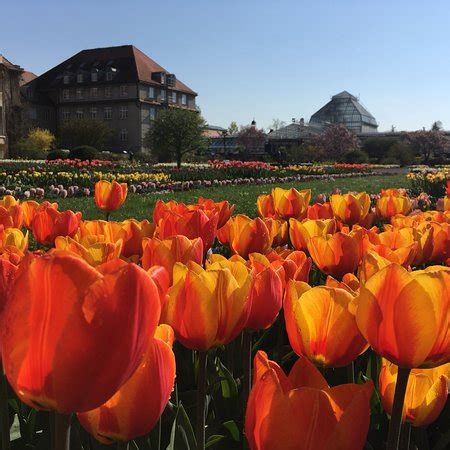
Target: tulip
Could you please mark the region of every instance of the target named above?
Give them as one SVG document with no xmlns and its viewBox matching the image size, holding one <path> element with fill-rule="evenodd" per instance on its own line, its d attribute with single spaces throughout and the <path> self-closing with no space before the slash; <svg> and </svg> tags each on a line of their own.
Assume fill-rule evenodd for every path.
<svg viewBox="0 0 450 450">
<path fill-rule="evenodd" d="M 6 305 L 9 292 L 14 281 L 17 273 L 18 267 L 6 259 L 0 257 L 0 320 L 1 320 L 4 309 Z"/>
<path fill-rule="evenodd" d="M 126 199 L 128 187 L 126 183 L 119 183 L 115 181 L 110 182 L 106 180 L 99 180 L 95 185 L 95 203 L 97 207 L 101 210 L 108 212 L 114 211 L 120 209 Z"/>
<path fill-rule="evenodd" d="M 68 254 L 56 253 L 38 257 L 28 256 L 20 265 L 5 308 L 1 333 L 4 369 L 11 386 L 22 401 L 35 409 L 51 409 L 63 413 L 88 411 L 105 403 L 129 378 L 136 370 L 159 321 L 160 305 L 158 290 L 146 272 L 134 264 L 119 266 L 115 263 L 97 271 L 82 259 Z"/>
<path fill-rule="evenodd" d="M 206 199 L 202 197 L 198 197 L 197 205 L 190 206 L 193 208 L 199 208 L 203 210 L 208 210 L 215 211 L 219 214 L 218 223 L 218 229 L 225 225 L 230 218 L 235 208 L 235 205 L 232 205 L 227 201 L 214 202 L 212 199 Z"/>
<path fill-rule="evenodd" d="M 409 272 L 399 264 L 390 264 L 371 276 L 361 288 L 356 318 L 359 329 L 374 350 L 390 361 L 404 368 L 433 367 L 450 362 L 450 337 L 448 330 L 450 319 L 450 300 L 447 287 L 450 280 L 450 271 L 443 267 L 437 266 L 421 271 Z"/>
<path fill-rule="evenodd" d="M 406 391 L 405 400 L 402 417 L 403 422 L 408 422 L 417 427 L 427 426 L 436 420 L 442 411 L 446 404 L 448 393 L 448 380 L 450 376 L 450 364 L 446 364 L 432 369 L 413 369 L 410 374 Z M 379 380 L 380 392 L 382 404 L 385 411 L 390 415 L 392 414 L 393 403 L 398 369 L 397 366 L 383 358 Z"/>
<path fill-rule="evenodd" d="M 191 261 L 201 265 L 203 261 L 203 241 L 199 238 L 190 240 L 186 237 L 181 235 L 177 235 L 164 240 L 156 238 L 143 238 L 143 248 L 142 265 L 145 271 L 156 265 L 163 266 L 168 272 L 170 276 L 170 280 L 172 280 L 173 266 L 178 262 L 185 264 Z"/>
<path fill-rule="evenodd" d="M 282 262 L 282 266 L 284 270 L 284 275 L 283 286 L 285 286 L 289 280 L 301 281 L 308 282 L 312 263 L 311 257 L 307 257 L 305 253 L 301 251 L 291 251 L 284 257 L 284 261 Z"/>
<path fill-rule="evenodd" d="M 167 325 L 160 325 L 156 331 L 155 336 L 149 342 L 146 351 L 138 368 L 127 382 L 105 403 L 96 409 L 86 412 L 77 415 L 82 426 L 99 441 L 105 444 L 109 444 L 115 441 L 125 442 L 150 432 L 160 417 L 168 401 L 174 385 L 175 377 L 175 358 L 172 348 L 174 338 L 172 329 Z"/>
<path fill-rule="evenodd" d="M 411 211 L 412 207 L 412 202 L 410 198 L 406 196 L 402 195 L 396 190 L 386 190 L 382 196 L 377 200 L 376 205 L 376 211 L 377 215 L 385 219 L 390 220 L 394 216 L 398 214 L 406 215 Z"/>
<path fill-rule="evenodd" d="M 283 246 L 288 244 L 288 222 L 281 220 L 274 219 L 270 218 L 265 218 L 264 221 L 268 229 L 272 239 L 272 244 L 274 247 Z"/>
<path fill-rule="evenodd" d="M 13 264 L 17 264 L 21 261 L 28 249 L 29 240 L 28 237 L 28 231 L 24 234 L 20 229 L 12 228 L 6 228 L 0 232 L 0 252 L 3 258 L 7 259 L 13 263 Z"/>
<path fill-rule="evenodd" d="M 92 236 L 84 238 L 79 242 L 69 237 L 58 236 L 55 240 L 55 247 L 56 251 L 65 251 L 81 257 L 92 266 L 96 266 L 118 258 L 120 257 L 122 246 L 122 239 L 114 243 L 101 241 Z"/>
<path fill-rule="evenodd" d="M 225 245 L 229 245 L 231 251 L 245 258 L 251 253 L 255 252 L 262 253 L 268 253 L 272 244 L 272 236 L 267 226 L 261 218 L 251 219 L 247 216 L 243 215 L 236 215 L 229 220 L 226 225 L 219 230 L 218 234 L 218 238 L 221 243 Z"/>
<path fill-rule="evenodd" d="M 190 239 L 194 239 L 199 237 L 202 239 L 204 252 L 208 251 L 212 246 L 216 237 L 219 214 L 215 211 L 205 211 L 197 209 L 195 210 L 187 210 L 180 214 L 172 211 L 166 212 L 160 220 L 154 223 L 157 225 L 155 234 L 158 238 L 163 240 L 176 235 L 184 235 Z"/>
<path fill-rule="evenodd" d="M 356 297 L 358 294 L 360 287 L 360 281 L 353 273 L 348 273 L 343 276 L 342 281 L 339 281 L 328 275 L 324 286 L 343 289 L 347 291 L 351 294 Z"/>
<path fill-rule="evenodd" d="M 79 212 L 75 213 L 69 210 L 61 212 L 51 207 L 48 207 L 36 210 L 31 226 L 32 232 L 37 242 L 46 246 L 53 246 L 57 236 L 66 236 L 73 237 L 77 231 L 81 218 L 81 213 Z"/>
<path fill-rule="evenodd" d="M 383 245 L 375 245 L 370 247 L 372 251 L 391 262 L 399 264 L 407 268 L 412 264 L 416 257 L 418 248 L 418 243 L 414 243 L 406 247 L 401 247 L 397 249 L 391 249 L 387 246 Z"/>
<path fill-rule="evenodd" d="M 346 224 L 351 225 L 362 222 L 365 219 L 369 212 L 371 203 L 370 196 L 365 192 L 359 192 L 361 193 L 354 194 L 350 193 L 342 195 L 336 194 L 332 195 L 330 201 L 334 216 Z"/>
<path fill-rule="evenodd" d="M 286 328 L 291 346 L 298 355 L 304 356 L 316 364 L 323 367 L 343 367 L 355 360 L 367 347 L 367 343 L 358 329 L 355 318 L 357 303 L 354 295 L 344 289 L 326 286 L 319 286 L 312 288 L 305 283 L 290 281 L 287 286 L 284 307 Z"/>
<path fill-rule="evenodd" d="M 23 211 L 21 206 L 17 200 L 11 195 L 7 195 L 0 200 L 0 224 L 5 228 L 21 228 L 23 221 Z"/>
<path fill-rule="evenodd" d="M 308 206 L 307 213 L 307 218 L 310 219 L 314 220 L 323 219 L 331 219 L 334 217 L 333 212 L 331 206 L 331 204 L 327 202 L 328 203 L 316 203 L 313 205 Z"/>
<path fill-rule="evenodd" d="M 264 195 L 259 195 L 257 199 L 257 207 L 260 217 L 265 218 L 274 218 L 276 217 L 275 208 L 272 195 L 271 194 L 267 195 L 262 194 Z"/>
<path fill-rule="evenodd" d="M 171 325 L 175 332 L 176 337 L 185 347 L 196 350 L 205 351 L 217 346 L 226 344 L 235 338 L 245 326 L 250 309 L 249 295 L 251 286 L 251 275 L 245 265 L 240 262 L 234 262 L 232 271 L 228 268 L 221 267 L 216 263 L 209 266 L 206 270 L 194 262 L 190 262 L 187 266 L 180 263 L 175 264 L 173 274 L 173 286 L 169 289 L 168 296 L 162 315 L 162 322 Z"/>
<path fill-rule="evenodd" d="M 353 273 L 359 265 L 360 255 L 359 240 L 357 237 L 339 232 L 333 235 L 321 236 L 317 236 L 310 239 L 308 243 L 308 250 L 315 265 L 325 274 L 340 278 L 347 273 Z"/>
<path fill-rule="evenodd" d="M 393 261 L 382 256 L 374 250 L 368 250 L 361 260 L 358 270 L 358 278 L 360 279 L 361 283 L 365 283 L 372 276 L 378 272 L 383 268 L 387 266 L 393 262 Z"/>
<path fill-rule="evenodd" d="M 330 388 L 318 370 L 304 357 L 296 361 L 288 377 L 274 361 L 268 361 L 266 353 L 259 351 L 254 359 L 254 383 L 249 399 L 245 419 L 245 433 L 251 450 L 361 450 L 365 443 L 370 421 L 370 399 L 374 384 L 370 381 L 362 385 L 348 384 Z"/>
<path fill-rule="evenodd" d="M 309 240 L 316 236 L 325 236 L 328 234 L 334 234 L 336 230 L 336 222 L 334 219 L 314 220 L 307 219 L 303 221 L 299 221 L 294 219 L 289 219 L 289 234 L 292 245 L 297 250 L 306 250 Z"/>
<path fill-rule="evenodd" d="M 118 225 L 109 225 L 112 227 L 110 231 L 116 243 L 119 239 L 123 239 L 122 255 L 127 258 L 136 257 L 141 257 L 143 251 L 142 242 L 144 238 L 148 238 L 153 236 L 155 232 L 155 225 L 147 220 L 139 221 L 135 219 L 129 219 L 118 223 Z"/>
<path fill-rule="evenodd" d="M 155 205 L 153 211 L 153 221 L 156 225 L 168 212 L 174 212 L 178 214 L 183 214 L 189 210 L 188 206 L 183 203 L 179 203 L 174 200 L 170 200 L 166 202 L 162 201 L 163 200 L 158 200 Z"/>
<path fill-rule="evenodd" d="M 293 188 L 286 190 L 278 187 L 273 189 L 271 195 L 272 195 L 275 212 L 277 218 L 285 219 L 286 220 L 291 218 L 300 219 L 305 219 L 307 210 L 311 197 L 311 190 L 306 190 L 298 191 Z"/>
<path fill-rule="evenodd" d="M 435 263 L 442 263 L 447 260 L 450 256 L 450 223 L 440 223 L 433 221 L 422 224 L 417 228 L 423 233 L 427 233 L 427 230 L 432 230 L 432 251 L 429 260 Z"/>
</svg>

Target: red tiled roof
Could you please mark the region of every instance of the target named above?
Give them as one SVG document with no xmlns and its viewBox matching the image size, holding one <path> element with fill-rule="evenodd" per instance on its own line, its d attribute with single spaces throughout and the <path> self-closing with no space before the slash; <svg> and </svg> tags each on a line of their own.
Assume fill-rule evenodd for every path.
<svg viewBox="0 0 450 450">
<path fill-rule="evenodd" d="M 37 78 L 37 77 L 38 76 L 33 73 L 28 71 L 24 71 L 21 75 L 20 85 L 22 86 Z"/>
<path fill-rule="evenodd" d="M 0 65 L 4 65 L 7 69 L 17 71 L 22 71 L 23 69 L 18 65 L 16 65 L 12 63 L 2 55 L 0 53 Z"/>
</svg>

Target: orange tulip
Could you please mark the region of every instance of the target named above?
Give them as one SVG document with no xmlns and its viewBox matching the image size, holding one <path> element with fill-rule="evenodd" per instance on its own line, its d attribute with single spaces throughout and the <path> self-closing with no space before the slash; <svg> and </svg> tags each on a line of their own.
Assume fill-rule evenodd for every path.
<svg viewBox="0 0 450 450">
<path fill-rule="evenodd" d="M 175 358 L 172 348 L 174 338 L 172 329 L 167 325 L 160 325 L 156 331 L 154 338 L 150 340 L 143 358 L 139 366 L 132 376 L 108 401 L 96 409 L 86 412 L 77 415 L 82 426 L 99 441 L 105 444 L 110 444 L 115 441 L 125 442 L 150 432 L 160 417 L 168 401 L 174 385 L 175 377 Z"/>
<path fill-rule="evenodd" d="M 17 273 L 18 267 L 6 259 L 0 257 L 0 324 L 2 319 L 3 311 L 6 305 L 9 292 L 14 281 Z"/>
<path fill-rule="evenodd" d="M 314 220 L 323 219 L 331 219 L 334 217 L 333 212 L 331 206 L 331 204 L 327 202 L 328 203 L 316 203 L 313 205 L 308 206 L 307 213 L 307 218 L 310 219 Z"/>
<path fill-rule="evenodd" d="M 141 257 L 143 251 L 142 242 L 144 238 L 152 237 L 155 232 L 155 225 L 147 220 L 139 221 L 135 219 L 129 219 L 118 223 L 118 227 L 111 223 L 111 231 L 116 243 L 119 239 L 123 239 L 122 255 L 127 258 L 134 257 Z"/>
<path fill-rule="evenodd" d="M 23 214 L 23 223 L 27 229 L 31 230 L 31 225 L 35 215 L 36 211 L 44 209 L 50 207 L 57 210 L 59 205 L 56 203 L 50 203 L 46 201 L 40 204 L 32 200 L 21 202 L 21 206 Z"/>
<path fill-rule="evenodd" d="M 317 236 L 310 239 L 308 243 L 308 250 L 315 265 L 325 274 L 340 278 L 347 273 L 354 273 L 358 265 L 360 258 L 360 240 L 355 236 L 338 232 L 333 235 L 321 236 Z"/>
<path fill-rule="evenodd" d="M 28 249 L 29 240 L 28 237 L 28 231 L 24 234 L 20 229 L 12 228 L 8 228 L 0 231 L 0 252 L 3 258 L 5 258 L 9 260 L 15 264 L 18 264 L 25 255 Z"/>
<path fill-rule="evenodd" d="M 6 305 L 1 333 L 4 369 L 11 386 L 22 401 L 37 409 L 51 409 L 66 413 L 91 410 L 106 402 L 128 379 L 136 370 L 159 321 L 160 305 L 158 290 L 146 272 L 134 264 L 118 265 L 104 265 L 101 273 L 82 259 L 68 254 L 56 253 L 38 257 L 29 256 L 22 261 Z"/>
<path fill-rule="evenodd" d="M 79 242 L 69 237 L 58 236 L 55 240 L 55 249 L 58 251 L 65 251 L 81 257 L 92 266 L 96 266 L 120 257 L 122 246 L 122 239 L 114 243 L 104 242 L 93 237 L 86 237 Z"/>
<path fill-rule="evenodd" d="M 127 195 L 128 187 L 126 183 L 119 183 L 115 181 L 110 182 L 106 180 L 99 180 L 95 185 L 95 203 L 97 207 L 101 210 L 109 212 L 117 210 L 121 208 L 126 199 Z"/>
<path fill-rule="evenodd" d="M 403 421 L 411 422 L 412 426 L 418 427 L 427 426 L 436 420 L 446 405 L 448 394 L 448 381 L 450 377 L 450 364 L 446 364 L 432 369 L 412 369 L 409 376 L 403 411 Z M 383 358 L 382 366 L 379 378 L 380 394 L 383 407 L 387 414 L 392 415 L 392 410 L 398 370 L 397 366 Z"/>
<path fill-rule="evenodd" d="M 246 258 L 252 252 L 265 253 L 269 251 L 272 244 L 272 237 L 270 231 L 264 221 L 260 218 L 252 219 L 244 215 L 236 215 L 229 220 L 226 225 L 219 230 L 218 235 L 219 241 L 224 245 L 228 244 L 232 252 Z"/>
<path fill-rule="evenodd" d="M 271 194 L 265 195 L 263 194 L 258 196 L 257 201 L 257 207 L 260 217 L 265 218 L 274 218 L 276 217 L 275 208 L 273 200 L 273 196 Z"/>
<path fill-rule="evenodd" d="M 309 240 L 316 236 L 325 236 L 328 234 L 334 234 L 336 230 L 336 222 L 334 219 L 314 220 L 307 219 L 300 221 L 293 219 L 289 219 L 289 234 L 292 245 L 297 250 L 306 250 Z"/>
<path fill-rule="evenodd" d="M 412 202 L 410 198 L 404 195 L 395 190 L 386 190 L 381 197 L 377 200 L 376 205 L 376 211 L 377 215 L 385 219 L 390 220 L 394 216 L 398 214 L 406 215 L 411 211 L 412 207 Z"/>
<path fill-rule="evenodd" d="M 204 210 L 216 211 L 219 215 L 218 222 L 218 229 L 225 225 L 230 218 L 235 208 L 235 205 L 230 205 L 229 201 L 224 201 L 216 202 L 211 199 L 206 199 L 202 197 L 198 197 L 197 205 L 191 205 L 192 208 L 198 208 Z"/>
<path fill-rule="evenodd" d="M 433 367 L 450 362 L 450 336 L 448 332 L 450 320 L 450 301 L 448 287 L 450 280 L 450 270 L 439 266 L 431 267 L 423 271 L 409 272 L 399 264 L 390 264 L 371 276 L 361 288 L 356 318 L 359 329 L 374 350 L 390 361 L 404 368 Z"/>
<path fill-rule="evenodd" d="M 306 357 L 319 366 L 328 367 L 340 367 L 348 365 L 367 349 L 367 343 L 358 329 L 355 318 L 355 313 L 357 305 L 355 298 L 350 292 L 339 287 L 319 286 L 312 288 L 305 283 L 290 281 L 287 286 L 284 307 L 286 328 L 291 346 L 296 353 Z"/>
<path fill-rule="evenodd" d="M 288 222 L 271 218 L 265 218 L 264 221 L 268 229 L 272 239 L 272 244 L 274 247 L 283 246 L 288 244 Z"/>
<path fill-rule="evenodd" d="M 0 224 L 5 228 L 21 228 L 23 221 L 23 211 L 21 206 L 18 201 L 14 197 L 10 195 L 5 195 L 0 201 Z"/>
<path fill-rule="evenodd" d="M 143 248 L 142 265 L 145 270 L 149 269 L 153 266 L 157 265 L 165 267 L 169 274 L 172 281 L 173 266 L 178 262 L 185 264 L 191 261 L 201 265 L 203 261 L 203 241 L 199 238 L 190 240 L 186 237 L 181 235 L 177 235 L 164 240 L 156 238 L 145 238 L 143 241 Z"/>
<path fill-rule="evenodd" d="M 426 233 L 427 230 L 432 230 L 432 251 L 429 260 L 438 263 L 442 263 L 447 260 L 450 256 L 450 223 L 440 223 L 433 221 L 425 223 L 421 224 L 418 228 L 422 233 Z"/>
<path fill-rule="evenodd" d="M 361 283 L 365 283 L 369 278 L 378 272 L 383 268 L 394 262 L 396 262 L 382 256 L 374 250 L 368 250 L 363 257 L 360 263 L 358 270 L 358 276 L 361 282 Z"/>
<path fill-rule="evenodd" d="M 243 329 L 247 321 L 250 305 L 249 295 L 251 286 L 251 275 L 245 265 L 240 262 L 235 262 L 232 270 L 222 267 L 217 263 L 210 265 L 206 270 L 191 261 L 187 266 L 180 263 L 175 263 L 173 275 L 174 282 L 168 293 L 168 299 L 165 305 L 162 316 L 162 322 L 171 325 L 175 332 L 176 337 L 185 347 L 196 350 L 204 351 L 217 346 L 226 344 L 235 338 Z"/>
<path fill-rule="evenodd" d="M 370 421 L 370 399 L 374 384 L 370 381 L 363 385 L 347 384 L 330 388 L 318 370 L 305 358 L 298 359 L 287 377 L 275 361 L 268 361 L 266 353 L 259 351 L 254 359 L 254 384 L 248 402 L 245 420 L 245 433 L 251 450 L 361 450 L 365 443 Z"/>
<path fill-rule="evenodd" d="M 306 190 L 298 191 L 293 188 L 287 190 L 277 187 L 272 190 L 271 196 L 272 195 L 275 212 L 277 218 L 286 219 L 294 218 L 297 219 L 305 219 L 307 210 L 311 197 L 311 190 Z"/>
<path fill-rule="evenodd" d="M 349 193 L 342 195 L 336 194 L 332 195 L 330 201 L 334 216 L 346 224 L 351 225 L 362 222 L 366 217 L 369 214 L 371 202 L 370 197 L 366 192 L 361 192 L 356 194 Z"/>
<path fill-rule="evenodd" d="M 77 231 L 81 218 L 81 213 L 79 212 L 75 213 L 69 210 L 61 212 L 51 207 L 48 207 L 36 210 L 31 226 L 32 232 L 37 242 L 43 245 L 49 246 L 53 246 L 56 236 L 66 236 L 73 237 Z"/>
<path fill-rule="evenodd" d="M 219 214 L 215 211 L 205 211 L 197 209 L 195 210 L 187 210 L 180 214 L 176 212 L 172 211 L 165 212 L 160 220 L 154 224 L 158 225 L 154 234 L 161 240 L 177 235 L 184 235 L 190 239 L 201 238 L 203 242 L 203 248 L 206 253 L 212 246 L 216 237 Z"/>
</svg>

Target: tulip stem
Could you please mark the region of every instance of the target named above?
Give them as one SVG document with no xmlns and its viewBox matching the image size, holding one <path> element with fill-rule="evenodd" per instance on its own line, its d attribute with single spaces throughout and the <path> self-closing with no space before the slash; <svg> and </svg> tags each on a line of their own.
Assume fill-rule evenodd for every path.
<svg viewBox="0 0 450 450">
<path fill-rule="evenodd" d="M 198 351 L 198 358 L 197 399 L 197 419 L 196 430 L 197 450 L 205 450 L 205 417 L 206 395 L 206 382 L 207 360 L 207 351 Z"/>
<path fill-rule="evenodd" d="M 249 331 L 243 331 L 243 370 L 244 374 L 243 387 L 243 398 L 244 412 L 245 412 L 251 386 L 252 370 L 252 343 L 253 333 Z"/>
<path fill-rule="evenodd" d="M 10 450 L 10 427 L 9 420 L 7 380 L 0 362 L 0 375 L 1 379 L 0 394 L 0 403 L 1 425 L 1 434 L 2 450 Z"/>
<path fill-rule="evenodd" d="M 399 450 L 399 445 L 404 401 L 409 375 L 411 369 L 399 367 L 396 383 L 392 413 L 389 428 L 387 444 L 387 450 Z"/>
<path fill-rule="evenodd" d="M 111 215 L 110 211 L 106 211 L 105 214 L 105 220 L 108 222 L 110 219 L 110 213 Z"/>
<path fill-rule="evenodd" d="M 65 414 L 55 413 L 54 420 L 54 450 L 70 450 L 70 434 L 71 414 Z"/>
<path fill-rule="evenodd" d="M 405 422 L 402 426 L 401 436 L 400 449 L 403 450 L 408 450 L 410 449 L 411 429 L 411 423 L 409 422 Z"/>
<path fill-rule="evenodd" d="M 355 383 L 355 376 L 354 361 L 352 361 L 347 367 L 348 383 L 356 384 Z"/>
</svg>

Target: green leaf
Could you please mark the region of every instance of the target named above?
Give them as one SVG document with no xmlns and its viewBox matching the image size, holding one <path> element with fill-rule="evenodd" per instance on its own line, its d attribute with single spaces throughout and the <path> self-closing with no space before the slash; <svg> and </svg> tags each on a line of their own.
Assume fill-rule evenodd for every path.
<svg viewBox="0 0 450 450">
<path fill-rule="evenodd" d="M 170 440 L 167 450 L 179 450 L 183 449 L 188 450 L 196 450 L 197 445 L 193 429 L 186 412 L 181 403 L 177 409 L 175 418 L 171 429 Z"/>
<path fill-rule="evenodd" d="M 230 420 L 223 423 L 223 426 L 230 432 L 231 436 L 234 441 L 239 442 L 240 440 L 240 432 L 238 427 L 235 421 L 234 420 Z"/>
<path fill-rule="evenodd" d="M 219 375 L 221 379 L 221 384 L 222 396 L 225 398 L 232 398 L 238 396 L 238 388 L 236 382 L 231 373 L 220 360 L 218 357 L 216 360 L 216 365 Z"/>
<path fill-rule="evenodd" d="M 207 444 L 206 442 L 205 448 L 206 448 L 210 447 L 219 442 L 226 437 L 222 435 L 211 435 L 208 439 Z"/>
</svg>

